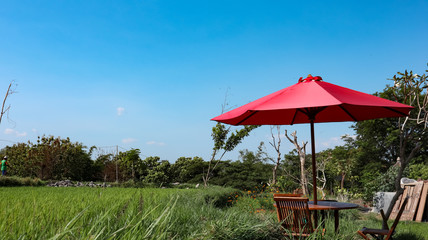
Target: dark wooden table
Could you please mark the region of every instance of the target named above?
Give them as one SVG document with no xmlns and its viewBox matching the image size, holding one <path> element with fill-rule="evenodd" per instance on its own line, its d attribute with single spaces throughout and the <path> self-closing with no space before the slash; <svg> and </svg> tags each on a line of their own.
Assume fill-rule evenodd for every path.
<svg viewBox="0 0 428 240">
<path fill-rule="evenodd" d="M 339 210 L 352 209 L 358 208 L 360 206 L 359 205 L 351 203 L 340 202 L 330 201 L 326 201 L 318 200 L 316 205 L 312 202 L 314 201 L 309 201 L 308 206 L 310 211 L 321 211 L 332 210 L 334 211 L 335 223 L 335 231 L 337 232 L 339 228 Z"/>
</svg>

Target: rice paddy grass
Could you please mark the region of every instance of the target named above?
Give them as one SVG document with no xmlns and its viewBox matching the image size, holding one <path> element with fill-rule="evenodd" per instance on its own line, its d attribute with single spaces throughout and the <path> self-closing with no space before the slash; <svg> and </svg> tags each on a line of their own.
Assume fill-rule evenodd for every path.
<svg viewBox="0 0 428 240">
<path fill-rule="evenodd" d="M 128 188 L 87 188 L 15 187 L 0 187 L 0 194 L 1 213 L 0 218 L 0 239 L 284 239 L 272 205 L 272 198 L 268 193 L 240 192 L 227 188 L 188 189 Z M 360 239 L 355 232 L 363 226 L 372 227 L 377 227 L 381 222 L 372 215 L 363 215 L 357 210 L 341 211 L 340 230 L 338 234 L 334 233 L 333 217 L 327 219 L 326 225 L 327 231 L 323 239 Z M 411 239 L 422 240 L 428 237 L 428 225 L 424 223 L 399 223 L 396 239 Z M 316 240 L 319 236 L 315 234 L 312 238 Z"/>
</svg>

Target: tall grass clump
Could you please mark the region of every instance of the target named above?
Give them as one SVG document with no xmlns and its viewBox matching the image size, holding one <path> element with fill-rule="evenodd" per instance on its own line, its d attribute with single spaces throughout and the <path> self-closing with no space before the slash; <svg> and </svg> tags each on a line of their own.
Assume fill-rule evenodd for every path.
<svg viewBox="0 0 428 240">
<path fill-rule="evenodd" d="M 4 207 L 0 216 L 0 239 L 242 239 L 242 236 L 248 236 L 248 239 L 273 239 L 277 238 L 279 231 L 274 231 L 278 224 L 269 216 L 244 212 L 240 208 L 220 204 L 221 199 L 228 199 L 220 196 L 230 194 L 231 189 L 169 189 L 131 188 L 47 188 L 18 187 L 20 188 L 0 188 L 0 202 Z"/>
<path fill-rule="evenodd" d="M 0 239 L 189 239 L 286 239 L 287 229 L 282 229 L 277 219 L 276 212 L 272 205 L 273 201 L 270 196 L 260 192 L 248 191 L 242 192 L 228 188 L 214 187 L 199 189 L 122 188 L 91 188 L 85 187 L 75 188 L 27 187 L 0 187 L 0 202 L 2 206 L 0 217 Z M 364 226 L 373 228 L 380 227 L 381 221 L 374 214 L 362 214 L 357 210 L 342 210 L 340 214 L 340 224 L 339 233 L 334 232 L 334 219 L 333 214 L 327 214 L 326 225 L 326 232 L 322 239 L 338 240 L 343 239 L 360 239 L 356 232 Z M 426 223 L 419 224 L 408 222 L 400 222 L 397 231 L 396 239 L 413 239 L 418 240 L 427 239 Z M 321 230 L 307 239 L 320 239 Z"/>
<path fill-rule="evenodd" d="M 28 178 L 30 177 L 22 178 L 14 176 L 8 177 L 10 176 L 0 176 L 0 186 L 3 187 L 25 186 L 44 186 L 46 183 L 43 181 L 37 178 Z"/>
</svg>

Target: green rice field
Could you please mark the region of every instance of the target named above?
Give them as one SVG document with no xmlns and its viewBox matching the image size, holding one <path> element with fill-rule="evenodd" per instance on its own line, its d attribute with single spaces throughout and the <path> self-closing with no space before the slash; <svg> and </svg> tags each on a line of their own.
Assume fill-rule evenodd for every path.
<svg viewBox="0 0 428 240">
<path fill-rule="evenodd" d="M 226 188 L 192 189 L 115 188 L 86 188 L 14 187 L 1 187 L 0 192 L 1 213 L 0 218 L 0 239 L 283 239 L 273 206 L 271 195 L 240 192 Z M 380 226 L 380 221 L 370 214 L 362 214 L 357 210 L 341 211 L 340 233 L 335 235 L 332 219 L 327 220 L 327 232 L 324 239 L 361 239 L 355 232 L 363 226 L 376 227 Z M 398 226 L 397 239 L 428 239 L 428 223 L 404 223 Z"/>
</svg>

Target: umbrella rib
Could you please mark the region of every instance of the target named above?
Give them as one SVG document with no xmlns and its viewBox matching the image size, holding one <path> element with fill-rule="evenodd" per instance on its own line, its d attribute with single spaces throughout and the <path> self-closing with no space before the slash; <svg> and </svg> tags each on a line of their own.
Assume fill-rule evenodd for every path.
<svg viewBox="0 0 428 240">
<path fill-rule="evenodd" d="M 341 105 L 339 105 L 340 108 L 354 120 L 352 121 L 358 121 L 350 112 Z"/>
<path fill-rule="evenodd" d="M 401 116 L 406 116 L 409 114 L 402 113 L 402 112 L 395 109 L 388 107 L 386 107 L 384 108 L 394 112 L 403 115 Z"/>
<path fill-rule="evenodd" d="M 296 109 L 295 114 L 294 112 L 293 118 L 290 125 L 293 125 L 296 118 L 298 112 L 302 110 L 298 109 Z"/>
<path fill-rule="evenodd" d="M 256 113 L 258 112 L 256 111 L 251 111 L 253 112 L 242 120 L 237 123 L 236 125 L 240 125 L 249 118 L 251 117 Z"/>
</svg>

